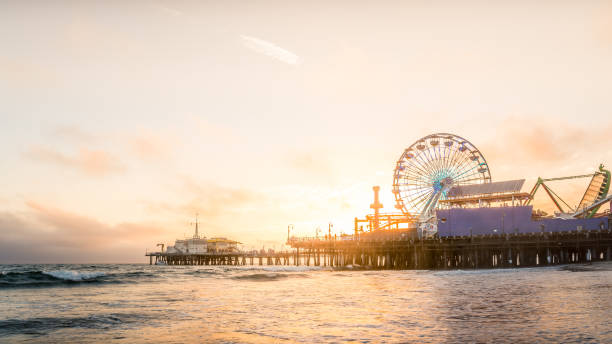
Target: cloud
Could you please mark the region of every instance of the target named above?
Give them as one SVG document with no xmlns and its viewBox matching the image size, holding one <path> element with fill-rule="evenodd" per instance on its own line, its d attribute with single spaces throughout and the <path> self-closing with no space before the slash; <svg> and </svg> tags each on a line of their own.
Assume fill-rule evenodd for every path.
<svg viewBox="0 0 612 344">
<path fill-rule="evenodd" d="M 194 230 L 189 224 L 198 212 L 201 225 L 200 233 L 209 237 L 218 236 L 224 236 L 236 239 L 244 243 L 253 243 L 260 239 L 282 240 L 283 236 L 277 236 L 269 228 L 281 229 L 287 222 L 283 219 L 284 211 L 280 207 L 277 200 L 267 192 L 261 192 L 245 187 L 235 187 L 219 185 L 208 181 L 203 181 L 187 176 L 180 176 L 176 179 L 177 183 L 173 186 L 172 197 L 162 201 L 149 199 L 141 201 L 143 208 L 150 216 L 173 220 L 176 224 L 177 233 L 190 233 Z M 280 222 L 284 225 L 270 224 Z"/>
<path fill-rule="evenodd" d="M 166 6 L 159 4 L 155 4 L 157 5 L 153 5 L 154 8 L 164 13 L 174 17 L 179 16 L 183 14 L 183 12 L 174 8 Z"/>
<path fill-rule="evenodd" d="M 166 157 L 169 155 L 172 144 L 169 140 L 151 132 L 141 132 L 136 135 L 128 139 L 128 142 L 130 149 L 134 156 L 142 160 L 151 161 Z"/>
<path fill-rule="evenodd" d="M 316 158 L 313 153 L 301 152 L 294 152 L 287 155 L 287 160 L 290 166 L 300 170 L 317 171 L 321 166 L 321 160 Z M 327 164 L 322 164 L 327 168 L 328 168 Z"/>
<path fill-rule="evenodd" d="M 74 125 L 62 125 L 53 128 L 50 132 L 52 138 L 72 144 L 86 145 L 99 144 L 106 142 L 118 143 L 122 151 L 130 153 L 132 157 L 145 161 L 151 161 L 166 157 L 170 155 L 170 151 L 178 141 L 169 131 L 157 131 L 148 129 L 114 132 L 116 133 L 99 133 L 94 135 Z M 60 161 L 64 163 L 73 160 L 63 154 L 56 152 L 49 154 L 50 149 L 38 147 L 32 151 L 48 151 L 42 155 L 47 156 L 52 155 L 55 157 L 52 161 Z M 95 152 L 100 154 L 101 150 L 81 150 L 82 159 L 86 155 Z M 108 158 L 112 158 L 109 153 L 103 152 Z"/>
<path fill-rule="evenodd" d="M 78 127 L 71 125 L 62 125 L 54 128 L 51 133 L 53 137 L 69 141 L 80 143 L 90 143 L 97 140 L 96 136 L 89 133 L 83 130 Z"/>
<path fill-rule="evenodd" d="M 334 182 L 334 176 L 332 162 L 327 152 L 323 150 L 309 151 L 300 151 L 294 150 L 285 154 L 284 159 L 285 163 L 292 169 L 300 174 L 303 178 L 314 179 L 315 182 Z M 302 183 L 307 180 L 302 179 Z"/>
<path fill-rule="evenodd" d="M 148 210 L 153 213 L 165 212 L 175 214 L 184 217 L 190 217 L 198 213 L 208 221 L 214 222 L 222 218 L 234 216 L 246 209 L 250 209 L 253 205 L 260 205 L 267 200 L 263 194 L 244 188 L 237 188 L 227 187 L 208 182 L 204 182 L 198 181 L 190 177 L 180 177 L 180 185 L 177 190 L 181 197 L 188 200 L 182 203 L 171 204 L 167 202 L 143 202 Z"/>
<path fill-rule="evenodd" d="M 261 39 L 244 35 L 240 35 L 241 38 L 245 47 L 262 54 L 269 56 L 287 64 L 294 65 L 300 64 L 301 60 L 299 56 L 272 43 Z"/>
<path fill-rule="evenodd" d="M 590 162 L 584 160 L 597 155 L 602 162 L 607 158 L 611 158 L 608 143 L 612 125 L 606 125 L 583 127 L 572 125 L 554 118 L 544 118 L 540 115 L 537 121 L 532 118 L 515 116 L 507 118 L 496 129 L 496 134 L 494 138 L 480 147 L 488 161 L 490 157 L 504 164 L 532 164 L 553 167 L 569 167 Z M 586 167 L 592 169 L 598 166 L 583 166 L 576 172 L 580 172 Z M 490 163 L 494 169 L 495 164 Z"/>
<path fill-rule="evenodd" d="M 123 223 L 112 226 L 91 218 L 61 210 L 56 208 L 31 201 L 25 203 L 33 213 L 36 219 L 52 230 L 48 234 L 53 234 L 54 242 L 66 247 L 101 248 L 123 241 L 132 241 L 150 235 L 162 234 L 162 231 L 158 228 L 153 228 L 140 224 Z"/>
<path fill-rule="evenodd" d="M 193 213 L 198 211 L 208 217 L 215 217 L 235 212 L 242 208 L 254 203 L 262 203 L 265 197 L 257 192 L 243 188 L 235 188 L 225 187 L 209 183 L 199 183 L 192 180 L 185 180 L 185 187 L 189 189 L 194 195 L 191 202 L 180 207 L 185 211 Z"/>
<path fill-rule="evenodd" d="M 144 262 L 143 256 L 146 245 L 150 245 L 152 241 L 167 235 L 167 231 L 160 226 L 152 223 L 122 223 L 115 225 L 110 225 L 89 217 L 72 213 L 46 205 L 30 201 L 25 204 L 29 207 L 24 213 L 0 213 L 0 262 L 5 263 L 15 262 L 24 263 L 45 262 L 49 263 L 60 262 Z"/>
<path fill-rule="evenodd" d="M 80 149 L 77 154 L 71 156 L 44 146 L 35 146 L 24 154 L 29 158 L 38 161 L 63 167 L 74 169 L 86 175 L 96 177 L 100 177 L 123 172 L 125 168 L 119 159 L 107 152 L 100 150 L 92 150 L 85 148 Z"/>
<path fill-rule="evenodd" d="M 202 137 L 207 139 L 213 142 L 221 142 L 226 143 L 239 142 L 244 139 L 244 136 L 237 132 L 235 128 L 225 126 L 212 122 L 201 117 L 196 116 L 192 116 L 193 123 L 199 131 Z"/>
<path fill-rule="evenodd" d="M 491 167 L 492 176 L 494 181 L 525 178 L 524 192 L 529 192 L 539 177 L 548 178 L 588 174 L 596 171 L 600 163 L 604 163 L 609 168 L 612 164 L 612 151 L 609 146 L 609 139 L 612 128 L 611 124 L 593 125 L 588 123 L 584 126 L 573 125 L 555 118 L 537 116 L 538 120 L 522 116 L 516 116 L 505 119 L 495 130 L 495 137 L 482 145 L 478 145 Z M 576 179 L 550 182 L 547 184 L 570 205 L 575 206 L 583 195 L 590 180 L 589 178 Z M 541 189 L 533 201 L 535 207 L 552 212 L 553 204 Z"/>
</svg>

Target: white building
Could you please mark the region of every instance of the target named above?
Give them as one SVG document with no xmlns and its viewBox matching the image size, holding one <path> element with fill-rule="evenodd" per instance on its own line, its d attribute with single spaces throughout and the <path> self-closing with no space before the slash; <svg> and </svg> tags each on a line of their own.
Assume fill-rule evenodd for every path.
<svg viewBox="0 0 612 344">
<path fill-rule="evenodd" d="M 200 237 L 198 230 L 198 222 L 196 216 L 195 228 L 195 232 L 193 238 L 183 239 L 184 240 L 178 239 L 176 240 L 174 246 L 168 246 L 166 253 L 191 254 L 200 254 L 208 252 L 208 245 L 206 237 Z"/>
<path fill-rule="evenodd" d="M 173 254 L 171 253 L 180 254 L 198 254 L 211 253 L 234 252 L 238 252 L 238 246 L 239 242 L 222 237 L 218 237 L 209 239 L 200 236 L 198 232 L 198 225 L 197 218 L 196 216 L 195 231 L 193 238 L 181 239 L 177 239 L 174 245 L 167 247 L 166 253 Z"/>
<path fill-rule="evenodd" d="M 208 249 L 207 248 L 207 238 L 190 238 L 188 239 L 182 239 L 184 240 L 176 239 L 174 246 L 168 246 L 166 253 L 192 254 L 197 254 L 206 253 Z"/>
</svg>

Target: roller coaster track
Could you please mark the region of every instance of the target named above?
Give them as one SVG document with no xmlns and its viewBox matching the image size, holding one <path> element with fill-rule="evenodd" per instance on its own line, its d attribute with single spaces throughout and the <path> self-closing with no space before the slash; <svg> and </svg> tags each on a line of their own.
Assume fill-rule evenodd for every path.
<svg viewBox="0 0 612 344">
<path fill-rule="evenodd" d="M 545 191 L 560 212 L 565 213 L 570 213 L 574 217 L 592 218 L 603 204 L 610 200 L 608 194 L 611 182 L 611 174 L 609 170 L 604 169 L 604 165 L 600 163 L 599 171 L 591 174 L 564 177 L 550 178 L 544 179 L 540 177 L 530 192 L 530 198 L 524 203 L 528 205 L 541 185 Z M 548 186 L 545 182 L 566 180 L 572 179 L 585 178 L 591 176 L 591 180 L 578 206 L 574 208 L 567 203 Z M 561 204 L 562 202 L 569 210 L 569 212 L 565 212 Z"/>
<path fill-rule="evenodd" d="M 583 209 L 573 214 L 573 217 L 579 218 L 580 217 L 585 215 L 583 214 L 591 215 L 586 217 L 592 217 L 600 207 L 604 204 L 608 202 L 612 202 L 612 195 L 608 195 L 607 197 L 598 201 L 594 203 L 590 206 Z"/>
</svg>

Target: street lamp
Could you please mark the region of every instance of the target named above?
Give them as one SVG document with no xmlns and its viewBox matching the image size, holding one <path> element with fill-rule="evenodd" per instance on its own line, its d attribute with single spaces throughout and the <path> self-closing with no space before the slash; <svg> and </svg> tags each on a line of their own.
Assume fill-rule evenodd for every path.
<svg viewBox="0 0 612 344">
<path fill-rule="evenodd" d="M 287 242 L 289 242 L 290 238 L 290 230 L 294 230 L 294 226 L 293 224 L 289 224 L 288 227 L 288 231 Z"/>
</svg>

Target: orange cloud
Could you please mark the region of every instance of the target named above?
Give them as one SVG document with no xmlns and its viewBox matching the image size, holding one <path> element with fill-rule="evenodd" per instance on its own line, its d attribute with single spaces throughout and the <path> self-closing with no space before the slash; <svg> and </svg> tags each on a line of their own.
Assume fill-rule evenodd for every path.
<svg viewBox="0 0 612 344">
<path fill-rule="evenodd" d="M 32 201 L 29 201 L 25 203 L 30 209 L 38 220 L 47 227 L 51 229 L 51 233 L 56 237 L 55 242 L 61 242 L 67 246 L 74 246 L 90 248 L 106 247 L 109 245 L 123 241 L 134 241 L 140 238 L 162 234 L 164 231 L 149 225 L 128 223 L 123 223 L 115 225 L 109 225 L 92 218 L 68 212 Z"/>
<path fill-rule="evenodd" d="M 201 117 L 195 116 L 191 117 L 193 121 L 193 125 L 197 128 L 200 133 L 201 137 L 208 140 L 212 142 L 227 144 L 233 144 L 245 141 L 245 136 L 240 134 L 235 128 L 226 126 L 216 123 L 214 123 Z"/>
<path fill-rule="evenodd" d="M 167 140 L 159 136 L 149 132 L 142 132 L 129 140 L 129 143 L 131 150 L 138 159 L 150 161 L 165 157 L 169 154 L 169 150 L 172 144 Z"/>
<path fill-rule="evenodd" d="M 324 173 L 329 173 L 331 169 L 329 158 L 323 153 L 318 154 L 309 152 L 291 152 L 286 155 L 286 160 L 290 166 L 296 169 L 317 174 Z"/>
<path fill-rule="evenodd" d="M 175 214 L 189 218 L 197 212 L 209 221 L 217 218 L 234 214 L 241 208 L 253 205 L 261 205 L 261 203 L 267 201 L 265 195 L 245 188 L 234 188 L 217 185 L 209 182 L 201 182 L 189 177 L 182 177 L 179 192 L 183 197 L 190 200 L 179 204 L 171 204 L 164 202 L 145 202 L 147 208 L 150 212 L 155 213 L 162 211 Z"/>
<path fill-rule="evenodd" d="M 83 130 L 78 127 L 71 125 L 63 125 L 57 127 L 53 129 L 51 133 L 53 137 L 80 143 L 91 143 L 97 139 L 96 135 L 93 135 Z"/>
<path fill-rule="evenodd" d="M 171 148 L 174 146 L 177 140 L 168 133 L 157 132 L 150 130 L 140 130 L 136 132 L 130 131 L 106 134 L 92 134 L 74 125 L 63 125 L 53 128 L 50 132 L 52 138 L 62 141 L 84 145 L 96 144 L 103 141 L 114 142 L 118 142 L 123 150 L 131 154 L 131 156 L 143 161 L 152 161 L 169 156 Z M 53 157 L 49 160 L 65 163 L 73 162 L 77 159 L 72 159 L 58 152 L 51 152 L 50 148 L 37 147 L 32 151 L 37 151 L 36 155 L 40 156 Z M 110 154 L 99 150 L 82 149 L 79 154 L 82 160 L 91 162 L 93 156 L 101 160 L 112 158 Z"/>
<path fill-rule="evenodd" d="M 89 217 L 64 211 L 50 206 L 31 201 L 26 203 L 28 210 L 23 213 L 0 213 L 0 262 L 81 262 L 85 261 L 98 262 L 144 262 L 143 254 L 146 246 L 167 235 L 167 230 L 153 223 L 122 223 L 115 225 L 110 225 Z"/>
<path fill-rule="evenodd" d="M 587 154 L 580 154 L 588 151 L 590 156 L 600 156 L 600 163 L 610 158 L 609 139 L 612 129 L 612 125 L 592 126 L 588 128 L 580 127 L 551 118 L 544 118 L 540 117 L 537 121 L 532 118 L 522 117 L 510 117 L 502 122 L 495 130 L 496 135 L 492 140 L 479 147 L 488 160 L 497 160 L 495 164 L 489 161 L 494 172 L 496 164 L 504 164 L 521 165 L 534 164 L 538 166 L 555 167 L 567 167 L 578 162 L 583 163 L 582 158 Z M 583 172 L 584 168 L 589 166 L 584 166 L 578 172 Z"/>
<path fill-rule="evenodd" d="M 495 130 L 495 138 L 479 146 L 491 168 L 494 180 L 521 178 L 528 179 L 522 191 L 529 191 L 538 176 L 546 178 L 580 175 L 595 172 L 601 162 L 610 168 L 612 164 L 612 151 L 609 146 L 612 124 L 594 125 L 589 123 L 584 127 L 573 125 L 556 119 L 539 116 L 537 120 L 526 117 L 511 117 L 506 119 Z M 580 179 L 557 181 L 548 183 L 550 187 L 572 206 L 576 206 L 590 181 L 589 177 Z M 541 190 L 534 200 L 534 206 L 550 212 L 554 210 L 553 204 Z"/>
<path fill-rule="evenodd" d="M 49 148 L 41 146 L 37 146 L 30 149 L 25 155 L 33 160 L 70 168 L 74 169 L 89 176 L 99 177 L 117 173 L 123 172 L 125 168 L 119 159 L 107 152 L 100 150 L 92 150 L 85 148 L 80 149 L 76 155 L 71 156 Z"/>
<path fill-rule="evenodd" d="M 335 176 L 331 158 L 325 150 L 320 149 L 313 151 L 291 151 L 285 154 L 283 158 L 285 164 L 293 170 L 292 172 L 300 179 L 298 182 L 313 181 L 317 183 L 332 182 L 333 184 Z"/>
</svg>

